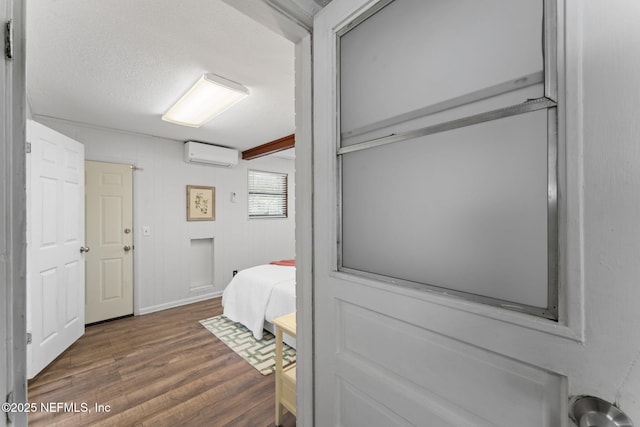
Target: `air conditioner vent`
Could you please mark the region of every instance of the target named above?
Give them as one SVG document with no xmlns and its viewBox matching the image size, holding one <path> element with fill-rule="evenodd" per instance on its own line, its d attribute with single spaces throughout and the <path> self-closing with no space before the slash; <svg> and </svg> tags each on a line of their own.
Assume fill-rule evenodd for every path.
<svg viewBox="0 0 640 427">
<path fill-rule="evenodd" d="M 184 161 L 188 163 L 206 164 L 209 165 L 225 167 L 237 166 L 239 154 L 237 150 L 227 148 L 214 145 L 190 141 L 184 143 Z"/>
</svg>

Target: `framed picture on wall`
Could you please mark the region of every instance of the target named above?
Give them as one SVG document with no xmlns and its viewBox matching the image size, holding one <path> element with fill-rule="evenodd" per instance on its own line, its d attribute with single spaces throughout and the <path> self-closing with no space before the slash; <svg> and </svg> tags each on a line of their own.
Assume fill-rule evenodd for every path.
<svg viewBox="0 0 640 427">
<path fill-rule="evenodd" d="M 215 187 L 187 185 L 187 221 L 215 221 Z"/>
</svg>

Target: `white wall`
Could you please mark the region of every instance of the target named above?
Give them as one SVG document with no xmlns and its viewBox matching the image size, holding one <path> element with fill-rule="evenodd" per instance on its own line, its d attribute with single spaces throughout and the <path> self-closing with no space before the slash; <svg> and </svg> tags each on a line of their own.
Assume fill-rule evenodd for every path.
<svg viewBox="0 0 640 427">
<path fill-rule="evenodd" d="M 183 162 L 183 142 L 122 132 L 100 129 L 59 120 L 35 117 L 41 123 L 83 143 L 87 160 L 132 164 L 144 169 L 134 172 L 134 305 L 136 314 L 142 314 L 210 297 L 221 293 L 232 277 L 232 271 L 278 259 L 295 258 L 295 238 L 294 161 L 270 157 L 265 157 L 249 161 L 240 160 L 238 166 L 227 168 L 189 164 Z M 289 173 L 289 217 L 285 219 L 247 219 L 247 168 Z M 208 288 L 191 289 L 189 275 L 191 239 L 214 238 L 214 284 Z M 214 186 L 216 190 L 215 221 L 186 222 L 186 185 Z M 142 225 L 151 227 L 151 236 L 142 236 Z M 231 191 L 237 194 L 236 203 L 231 203 Z"/>
</svg>

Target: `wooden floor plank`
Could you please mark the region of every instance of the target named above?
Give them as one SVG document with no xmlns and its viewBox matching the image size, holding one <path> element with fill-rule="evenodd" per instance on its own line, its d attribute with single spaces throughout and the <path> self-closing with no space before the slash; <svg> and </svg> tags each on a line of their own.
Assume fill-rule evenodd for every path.
<svg viewBox="0 0 640 427">
<path fill-rule="evenodd" d="M 79 412 L 48 412 L 38 411 L 29 415 L 29 426 L 172 426 L 181 425 L 214 427 L 219 426 L 241 426 L 262 427 L 273 426 L 275 390 L 274 375 L 263 376 L 197 322 L 222 313 L 220 298 L 210 300 L 146 315 L 125 318 L 88 327 L 84 335 L 29 383 L 29 401 L 37 405 L 61 403 L 74 404 Z M 284 417 L 283 427 L 295 426 L 295 417 L 288 413 Z M 94 410 L 96 405 L 109 405 L 109 412 Z M 84 403 L 89 411 L 83 413 Z"/>
</svg>

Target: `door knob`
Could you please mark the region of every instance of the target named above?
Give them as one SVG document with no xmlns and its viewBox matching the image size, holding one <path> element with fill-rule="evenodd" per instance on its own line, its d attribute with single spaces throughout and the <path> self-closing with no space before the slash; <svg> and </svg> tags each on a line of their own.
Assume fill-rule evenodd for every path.
<svg viewBox="0 0 640 427">
<path fill-rule="evenodd" d="M 612 404 L 596 397 L 590 396 L 577 396 L 572 399 L 571 406 L 570 417 L 575 423 L 581 427 L 633 427 L 633 423 L 624 412 Z"/>
<path fill-rule="evenodd" d="M 133 248 L 129 245 L 125 245 L 127 246 L 124 246 L 124 250 L 127 252 L 131 250 Z"/>
<path fill-rule="evenodd" d="M 81 246 L 80 248 L 80 252 L 83 253 L 88 252 L 90 251 L 90 247 Z"/>
</svg>

